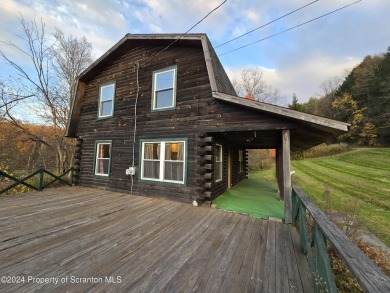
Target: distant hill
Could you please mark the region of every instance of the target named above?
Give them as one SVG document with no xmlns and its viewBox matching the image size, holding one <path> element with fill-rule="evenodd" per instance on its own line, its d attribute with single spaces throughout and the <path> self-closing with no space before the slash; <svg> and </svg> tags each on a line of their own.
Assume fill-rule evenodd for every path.
<svg viewBox="0 0 390 293">
<path fill-rule="evenodd" d="M 352 70 L 340 85 L 330 91 L 324 96 L 320 98 L 311 98 L 307 103 L 299 104 L 295 96 L 293 103 L 289 107 L 293 109 L 335 119 L 351 123 L 352 125 L 350 133 L 341 137 L 339 141 L 369 146 L 381 145 L 384 146 L 390 146 L 390 46 L 386 53 L 373 56 L 367 55 L 363 61 Z"/>
</svg>

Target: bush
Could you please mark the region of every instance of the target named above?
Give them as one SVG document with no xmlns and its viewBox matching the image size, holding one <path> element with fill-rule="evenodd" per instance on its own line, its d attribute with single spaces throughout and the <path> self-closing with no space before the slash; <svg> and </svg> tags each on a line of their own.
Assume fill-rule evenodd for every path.
<svg viewBox="0 0 390 293">
<path fill-rule="evenodd" d="M 329 246 L 328 249 L 328 253 L 329 259 L 335 278 L 336 286 L 339 292 L 350 292 L 357 293 L 364 292 L 359 284 L 345 265 L 343 261 L 338 257 L 333 248 Z"/>
<path fill-rule="evenodd" d="M 302 159 L 320 157 L 333 155 L 343 153 L 351 150 L 351 148 L 345 143 L 341 143 L 339 144 L 331 144 L 329 145 L 325 144 L 321 144 L 305 151 L 303 153 L 301 156 Z M 299 160 L 299 155 L 294 155 L 297 156 Z"/>
<path fill-rule="evenodd" d="M 21 184 L 18 185 L 12 189 L 11 189 L 4 193 L 7 194 L 15 194 L 27 192 L 31 189 Z M 4 189 L 16 182 L 12 180 L 2 176 L 0 176 L 0 190 Z M 2 163 L 0 163 L 0 170 L 9 175 L 17 178 L 19 177 L 16 173 L 16 175 L 10 170 L 9 166 Z"/>
<path fill-rule="evenodd" d="M 361 240 L 359 240 L 355 242 L 358 247 L 384 272 L 387 276 L 390 276 L 390 255 L 382 249 L 365 243 Z"/>
<path fill-rule="evenodd" d="M 248 152 L 248 167 L 251 172 L 269 169 L 270 168 L 274 165 L 275 159 L 271 155 L 270 151 L 267 149 L 249 149 Z"/>
</svg>

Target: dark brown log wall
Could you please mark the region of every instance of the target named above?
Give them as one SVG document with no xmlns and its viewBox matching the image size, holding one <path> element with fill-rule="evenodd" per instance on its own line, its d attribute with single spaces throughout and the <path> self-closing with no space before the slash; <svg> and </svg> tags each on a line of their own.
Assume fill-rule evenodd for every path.
<svg viewBox="0 0 390 293">
<path fill-rule="evenodd" d="M 246 150 L 242 148 L 236 146 L 217 138 L 215 143 L 222 145 L 223 149 L 223 177 L 222 181 L 216 182 L 214 180 L 212 187 L 212 197 L 213 199 L 220 195 L 228 189 L 228 153 L 230 148 L 231 156 L 231 187 L 237 184 L 247 177 L 247 171 Z M 243 172 L 239 172 L 239 150 L 242 149 L 243 151 Z"/>
<path fill-rule="evenodd" d="M 133 192 L 137 194 L 166 197 L 183 201 L 189 202 L 195 197 L 203 196 L 198 188 L 197 180 L 198 160 L 197 147 L 195 143 L 199 110 L 199 100 L 211 97 L 211 90 L 202 50 L 198 47 L 174 47 L 162 54 L 150 64 L 141 63 L 138 81 L 140 88 L 137 110 L 137 129 L 135 149 L 135 165 L 139 168 L 139 139 L 159 138 L 163 139 L 176 138 L 188 138 L 187 179 L 187 186 L 179 186 L 175 185 L 138 183 L 138 175 L 134 177 Z M 82 158 L 80 164 L 80 184 L 114 190 L 130 191 L 131 185 L 131 178 L 125 175 L 125 169 L 132 165 L 134 121 L 134 107 L 137 89 L 136 68 L 134 60 L 141 59 L 146 51 L 149 55 L 161 49 L 154 47 L 135 47 L 115 58 L 91 80 L 86 81 L 86 90 L 82 102 L 77 131 L 77 135 L 83 139 L 82 152 Z M 176 110 L 151 112 L 152 72 L 173 65 L 177 65 L 177 77 Z M 94 176 L 95 142 L 98 140 L 112 140 L 112 153 L 111 172 L 109 178 Z M 100 85 L 111 81 L 116 81 L 116 88 L 113 118 L 97 120 L 99 89 Z"/>
<path fill-rule="evenodd" d="M 137 129 L 135 149 L 135 166 L 139 167 L 139 139 L 159 138 L 163 139 L 182 138 L 188 139 L 187 186 L 142 183 L 138 181 L 138 175 L 134 177 L 133 193 L 164 197 L 189 202 L 195 198 L 200 199 L 205 196 L 205 180 L 201 164 L 202 148 L 198 143 L 200 132 L 220 131 L 233 128 L 237 130 L 263 125 L 267 128 L 279 128 L 282 122 L 274 117 L 219 102 L 213 98 L 203 52 L 200 46 L 172 46 L 155 58 L 141 60 L 137 78 L 137 61 L 160 51 L 163 47 L 140 45 L 109 57 L 104 68 L 98 68 L 94 76 L 90 74 L 81 82 L 85 83 L 85 91 L 82 98 L 80 114 L 77 127 L 77 136 L 83 141 L 79 175 L 81 185 L 129 192 L 131 187 L 131 177 L 125 175 L 125 170 L 132 165 L 133 139 L 135 116 L 135 103 L 138 83 L 140 89 L 137 110 Z M 177 66 L 176 110 L 151 112 L 152 76 L 153 71 L 163 69 L 173 65 Z M 111 172 L 109 178 L 98 177 L 94 175 L 95 144 L 96 140 L 112 140 L 112 153 Z M 112 81 L 116 81 L 116 87 L 113 118 L 97 119 L 99 90 L 100 85 Z M 224 180 L 217 184 L 211 184 L 211 196 L 215 197 L 227 189 L 226 176 L 227 157 L 224 146 Z M 247 172 L 238 175 L 238 147 L 234 148 L 232 184 L 236 184 L 244 178 Z"/>
</svg>

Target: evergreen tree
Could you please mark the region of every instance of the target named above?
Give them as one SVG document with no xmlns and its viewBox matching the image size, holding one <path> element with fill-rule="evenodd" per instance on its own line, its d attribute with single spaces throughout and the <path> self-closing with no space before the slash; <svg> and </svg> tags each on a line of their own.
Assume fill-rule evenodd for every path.
<svg viewBox="0 0 390 293">
<path fill-rule="evenodd" d="M 290 109 L 303 112 L 304 111 L 304 107 L 298 102 L 298 99 L 295 93 L 293 93 L 292 102 L 292 104 L 289 104 L 288 107 Z"/>
</svg>

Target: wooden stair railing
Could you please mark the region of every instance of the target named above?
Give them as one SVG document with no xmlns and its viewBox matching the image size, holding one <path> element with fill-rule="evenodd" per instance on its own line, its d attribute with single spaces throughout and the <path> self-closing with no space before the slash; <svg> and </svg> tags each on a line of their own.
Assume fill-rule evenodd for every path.
<svg viewBox="0 0 390 293">
<path fill-rule="evenodd" d="M 309 267 L 312 273 L 313 286 L 316 292 L 337 292 L 334 275 L 329 262 L 327 251 L 327 242 L 331 245 L 337 254 L 347 267 L 365 292 L 390 292 L 390 278 L 359 249 L 335 224 L 328 219 L 327 215 L 314 204 L 306 195 L 302 190 L 297 187 L 293 187 L 292 198 L 293 212 L 293 223 L 295 223 L 300 235 L 300 249 L 307 257 Z M 313 220 L 313 227 L 309 230 L 306 218 L 307 212 Z"/>
</svg>

